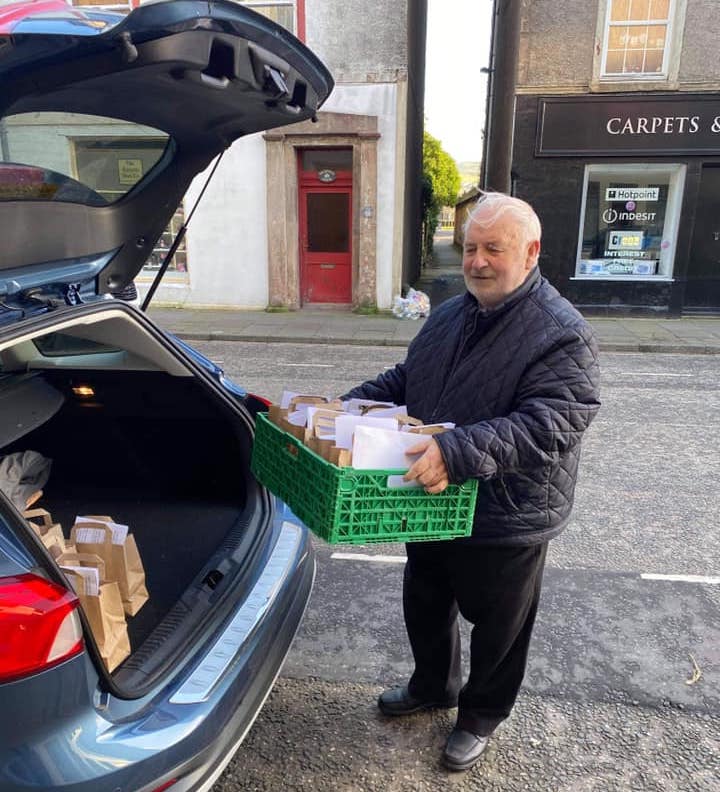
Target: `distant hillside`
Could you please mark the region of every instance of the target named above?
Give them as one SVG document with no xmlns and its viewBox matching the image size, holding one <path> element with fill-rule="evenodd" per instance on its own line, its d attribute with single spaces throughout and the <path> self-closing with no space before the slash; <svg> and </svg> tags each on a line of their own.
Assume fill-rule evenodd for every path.
<svg viewBox="0 0 720 792">
<path fill-rule="evenodd" d="M 457 163 L 458 170 L 460 174 L 461 182 L 461 193 L 465 192 L 471 187 L 478 185 L 480 173 L 480 161 L 462 161 Z"/>
</svg>

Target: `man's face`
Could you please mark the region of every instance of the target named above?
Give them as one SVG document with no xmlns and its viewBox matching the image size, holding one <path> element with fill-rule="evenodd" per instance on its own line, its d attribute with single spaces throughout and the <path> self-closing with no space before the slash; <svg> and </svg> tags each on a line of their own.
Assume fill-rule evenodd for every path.
<svg viewBox="0 0 720 792">
<path fill-rule="evenodd" d="M 491 308 L 501 303 L 503 299 L 522 284 L 537 261 L 540 245 L 538 240 L 529 241 L 524 240 L 525 231 L 514 217 L 507 212 L 489 224 L 481 209 L 476 218 L 480 222 L 471 222 L 466 231 L 463 252 L 463 271 L 466 287 L 484 308 Z"/>
</svg>

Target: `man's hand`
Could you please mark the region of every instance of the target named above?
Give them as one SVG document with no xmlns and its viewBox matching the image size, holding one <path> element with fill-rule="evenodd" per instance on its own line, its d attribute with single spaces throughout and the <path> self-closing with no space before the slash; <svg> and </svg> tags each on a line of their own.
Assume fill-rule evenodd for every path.
<svg viewBox="0 0 720 792">
<path fill-rule="evenodd" d="M 406 454 L 411 455 L 422 453 L 421 457 L 410 467 L 403 477 L 406 481 L 416 480 L 424 487 L 425 491 L 431 494 L 437 494 L 446 489 L 449 483 L 447 470 L 438 445 L 434 439 L 426 438 L 406 450 Z"/>
</svg>

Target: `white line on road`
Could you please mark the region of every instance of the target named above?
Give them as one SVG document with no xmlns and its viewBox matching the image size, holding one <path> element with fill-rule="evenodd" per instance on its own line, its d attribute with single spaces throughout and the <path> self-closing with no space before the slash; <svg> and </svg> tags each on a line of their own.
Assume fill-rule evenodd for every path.
<svg viewBox="0 0 720 792">
<path fill-rule="evenodd" d="M 720 577 L 693 575 L 669 574 L 647 573 L 641 573 L 640 578 L 646 580 L 659 580 L 663 581 L 697 583 L 712 585 L 720 585 Z M 406 556 L 374 555 L 358 553 L 348 553 L 336 552 L 331 554 L 331 559 L 339 560 L 360 561 L 403 564 L 407 561 Z"/>
<path fill-rule="evenodd" d="M 642 579 L 651 580 L 657 580 L 698 583 L 713 585 L 720 585 L 720 577 L 693 575 L 667 574 L 644 573 L 640 575 Z"/>
<path fill-rule="evenodd" d="M 365 561 L 370 561 L 384 563 L 405 563 L 407 559 L 403 556 L 375 555 L 352 553 L 333 553 L 330 559 L 342 560 Z"/>
<path fill-rule="evenodd" d="M 277 364 L 288 367 L 302 367 L 325 368 L 333 368 L 334 364 L 308 363 L 291 363 L 285 362 Z"/>
<path fill-rule="evenodd" d="M 625 376 L 657 377 L 684 377 L 688 378 L 693 377 L 696 375 L 689 373 L 661 372 L 619 372 L 620 375 Z"/>
</svg>

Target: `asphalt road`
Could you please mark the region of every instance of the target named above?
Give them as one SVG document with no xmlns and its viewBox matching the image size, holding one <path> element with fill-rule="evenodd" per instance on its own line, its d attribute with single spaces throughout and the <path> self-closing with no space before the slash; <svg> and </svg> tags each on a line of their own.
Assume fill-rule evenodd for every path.
<svg viewBox="0 0 720 792">
<path fill-rule="evenodd" d="M 453 713 L 422 714 L 399 720 L 381 718 L 374 703 L 384 686 L 404 682 L 410 670 L 409 652 L 399 609 L 403 546 L 331 547 L 318 541 L 318 574 L 311 604 L 280 679 L 243 746 L 214 789 L 219 790 L 357 790 L 361 792 L 453 789 L 554 792 L 629 790 L 720 790 L 720 457 L 717 452 L 720 435 L 720 357 L 606 354 L 603 359 L 603 409 L 587 435 L 573 523 L 550 547 L 544 590 L 525 686 L 511 718 L 497 732 L 485 760 L 468 773 L 448 774 L 437 763 Z M 250 390 L 277 401 L 283 388 L 336 395 L 396 361 L 398 349 L 210 342 L 195 345 L 225 367 L 227 374 Z"/>
</svg>

